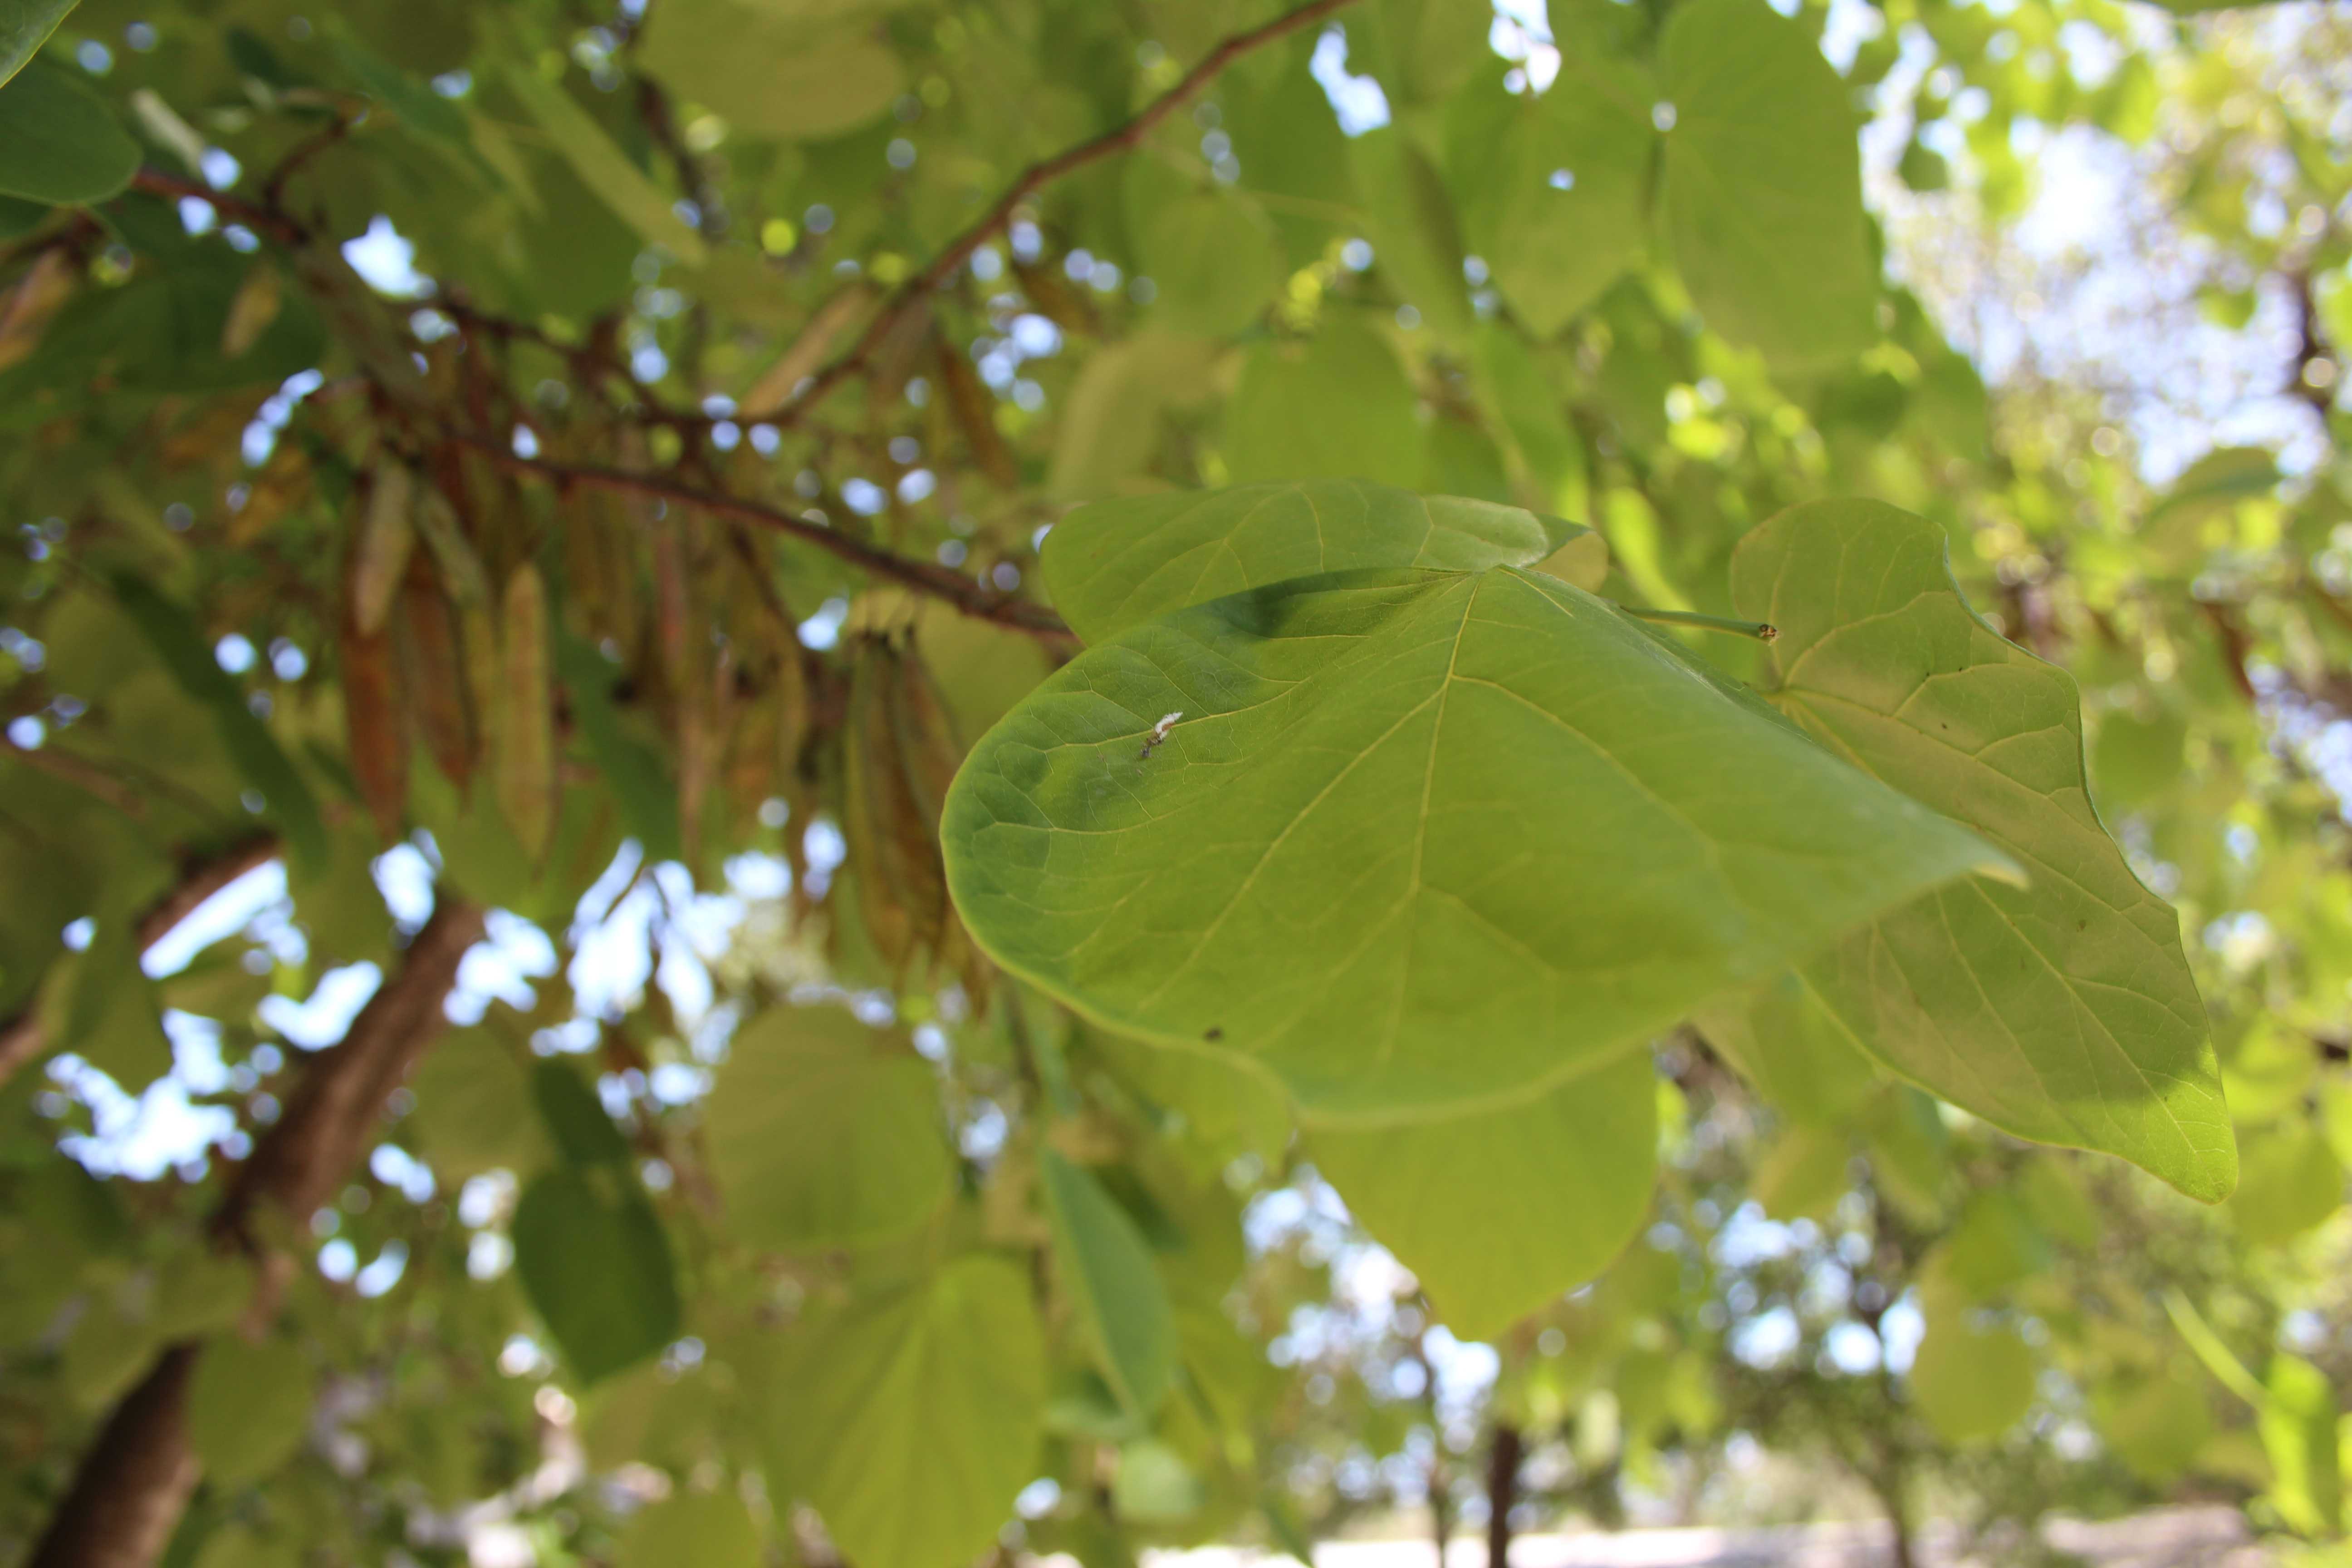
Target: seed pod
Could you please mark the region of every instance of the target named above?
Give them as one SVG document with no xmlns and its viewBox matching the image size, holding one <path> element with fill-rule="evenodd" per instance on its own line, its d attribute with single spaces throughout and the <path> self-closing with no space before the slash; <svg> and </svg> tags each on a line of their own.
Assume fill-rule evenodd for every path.
<svg viewBox="0 0 2352 1568">
<path fill-rule="evenodd" d="M 341 627 L 340 650 L 350 767 L 383 843 L 398 841 L 404 824 L 408 767 L 408 743 L 395 688 L 393 638 L 385 633 L 364 634 L 347 615 Z"/>
<path fill-rule="evenodd" d="M 502 598 L 499 674 L 500 722 L 498 738 L 496 784 L 498 803 L 515 836 L 534 865 L 543 861 L 552 833 L 555 816 L 555 763 L 551 681 L 544 584 L 536 565 L 526 561 L 510 574 Z"/>
<path fill-rule="evenodd" d="M 417 487 L 412 470 L 394 459 L 379 464 L 371 478 L 366 502 L 352 552 L 348 575 L 351 618 L 361 636 L 374 637 L 382 634 L 405 573 L 417 534 L 414 521 Z"/>
</svg>

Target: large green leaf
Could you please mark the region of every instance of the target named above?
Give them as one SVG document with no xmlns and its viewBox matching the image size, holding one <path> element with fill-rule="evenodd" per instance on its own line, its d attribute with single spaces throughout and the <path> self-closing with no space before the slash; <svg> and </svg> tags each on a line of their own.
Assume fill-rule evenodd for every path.
<svg viewBox="0 0 2352 1568">
<path fill-rule="evenodd" d="M 1042 563 L 1056 608 L 1083 639 L 1092 644 L 1156 616 L 1282 580 L 1352 568 L 1387 567 L 1470 572 L 1498 565 L 1532 565 L 1590 530 L 1549 517 L 1486 501 L 1422 495 L 1365 480 L 1319 479 L 1277 482 L 1099 502 L 1073 510 L 1048 535 Z"/>
<path fill-rule="evenodd" d="M 1841 756 L 1926 805 L 1977 829 L 2031 872 L 2030 888 L 2002 887 L 1979 878 L 1948 886 L 1857 932 L 1804 969 L 1809 983 L 1862 1047 L 1936 1092 L 2019 1136 L 2119 1153 L 2194 1196 L 2217 1201 L 2235 1184 L 2237 1156 L 2201 1003 L 2182 953 L 2174 911 L 2140 883 L 2096 816 L 2087 795 L 2077 693 L 2070 677 L 2003 639 L 1972 612 L 1948 573 L 1943 531 L 1925 521 L 1874 501 L 1825 501 L 1792 509 L 1745 538 L 1735 555 L 1732 587 L 1741 613 L 1769 618 L 1781 633 L 1769 657 L 1773 700 Z"/>
<path fill-rule="evenodd" d="M 214 1485 L 230 1489 L 262 1479 L 289 1462 L 299 1446 L 312 1414 L 314 1378 L 300 1348 L 281 1339 L 251 1343 L 233 1334 L 208 1341 L 197 1361 L 189 1389 L 186 1421 L 189 1443 Z"/>
<path fill-rule="evenodd" d="M 1560 75 L 1542 95 L 1474 89 L 1454 100 L 1448 121 L 1448 153 L 1466 247 L 1485 260 L 1512 312 L 1538 338 L 1550 338 L 1642 257 L 1648 240 L 1648 186 L 1656 138 L 1650 116 L 1656 89 L 1633 70 L 1581 46 L 1562 50 Z"/>
<path fill-rule="evenodd" d="M 139 146 L 95 89 L 72 71 L 37 58 L 0 88 L 0 195 L 20 195 L 37 202 L 101 202 L 125 188 L 139 167 Z"/>
<path fill-rule="evenodd" d="M 1648 1053 L 1635 1052 L 1521 1105 L 1444 1121 L 1361 1131 L 1319 1130 L 1307 1140 L 1307 1152 L 1366 1228 L 1414 1273 L 1442 1318 L 1462 1339 L 1493 1340 L 1516 1321 L 1598 1275 L 1633 1236 L 1648 1213 L 1655 1178 L 1656 1083 Z"/>
<path fill-rule="evenodd" d="M 935 1211 L 950 1190 L 951 1172 L 932 1070 L 898 1037 L 869 1028 L 843 1008 L 772 1008 L 740 1029 L 706 1108 L 705 1138 L 710 1167 L 725 1195 L 731 1233 L 750 1246 L 790 1251 L 864 1245 L 912 1228 Z"/>
<path fill-rule="evenodd" d="M 1276 238 L 1273 226 L 1254 200 L 1213 184 L 1194 184 L 1160 162 L 1146 160 L 1131 164 L 1127 180 L 1128 225 L 1135 248 L 1135 263 L 1155 284 L 1154 314 L 1171 330 L 1217 338 L 1241 331 L 1256 320 L 1273 297 L 1279 279 Z"/>
<path fill-rule="evenodd" d="M 99 94 L 78 74 L 46 60 L 30 59 L 0 87 L 0 194 L 56 205 L 96 202 L 124 190 L 139 163 L 139 147 Z"/>
<path fill-rule="evenodd" d="M 1591 1068 L 1727 986 L 1771 973 L 1856 924 L 1958 876 L 2008 865 L 1979 838 L 1853 772 L 1609 605 L 1558 580 L 1504 567 L 1484 574 L 1358 572 L 1277 584 L 1130 626 L 1055 673 L 973 750 L 949 795 L 942 833 L 952 893 L 968 926 L 999 963 L 1109 1026 L 1163 1043 L 1234 1053 L 1284 1079 L 1308 1120 L 1393 1122 L 1506 1103 Z M 1182 714 L 1156 748 L 1144 741 L 1169 713 Z"/>
<path fill-rule="evenodd" d="M 1133 1222 L 1091 1174 L 1048 1146 L 1040 1152 L 1041 1180 L 1063 1277 L 1079 1306 L 1098 1350 L 1107 1379 L 1125 1407 L 1147 1423 L 1165 1394 L 1175 1369 L 1177 1337 L 1170 1305 L 1146 1241 Z"/>
<path fill-rule="evenodd" d="M 669 1244 L 660 1221 L 629 1172 L 613 1165 L 551 1170 L 536 1178 L 524 1191 L 511 1223 L 515 1266 L 526 1293 L 584 1385 L 653 1354 L 678 1334 L 680 1310 Z"/>
<path fill-rule="evenodd" d="M 1801 370 L 1849 358 L 1871 342 L 1876 283 L 1860 193 L 1858 118 L 1847 89 L 1801 23 L 1777 16 L 1764 0 L 1692 0 L 1671 12 L 1660 45 L 1665 98 L 1673 111 L 1664 163 L 1665 216 L 1678 268 L 1711 328 L 1759 349 L 1775 364 Z"/>
<path fill-rule="evenodd" d="M 1694 1013 L 1693 1020 L 1709 1044 L 1749 1081 L 1775 1110 L 1793 1121 L 1814 1125 L 1839 1123 L 1855 1112 L 1883 1080 L 1836 1019 L 1793 973 L 1732 996 L 1717 999 Z"/>
<path fill-rule="evenodd" d="M 865 1568 L 927 1568 L 971 1561 L 992 1544 L 1019 1490 L 1037 1475 L 1047 1378 L 1043 1332 L 1023 1269 L 997 1258 L 968 1256 L 891 1296 L 852 1303 L 797 1333 L 776 1374 L 772 1416 L 780 1476 L 770 1477 L 772 1496 L 801 1496 L 816 1508 L 845 1558 Z"/>
<path fill-rule="evenodd" d="M 79 0 L 0 0 L 0 84 L 5 84 L 27 63 Z"/>
<path fill-rule="evenodd" d="M 1423 439 L 1412 387 L 1391 347 L 1373 328 L 1354 315 L 1328 313 L 1308 342 L 1263 342 L 1251 352 L 1225 414 L 1227 460 L 1232 478 L 1241 481 L 1306 478 L 1359 478 L 1395 484 L 1412 484 L 1422 468 Z"/>
</svg>

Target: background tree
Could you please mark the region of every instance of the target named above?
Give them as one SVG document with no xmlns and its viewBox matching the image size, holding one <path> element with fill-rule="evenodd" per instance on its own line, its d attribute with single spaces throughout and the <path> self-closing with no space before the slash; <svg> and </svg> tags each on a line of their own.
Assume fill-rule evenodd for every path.
<svg viewBox="0 0 2352 1568">
<path fill-rule="evenodd" d="M 1287 1549 L 1399 1505 L 1508 1535 L 1548 1520 L 1868 1514 L 1957 1520 L 2014 1558 L 2037 1514 L 2218 1498 L 2282 1536 L 2336 1538 L 2352 959 L 2340 783 L 2352 604 L 2340 344 L 2351 340 L 2352 41 L 2332 8 L 2179 14 L 2102 1 L 1485 5 L 635 0 L 620 6 L 81 3 L 0 10 L 0 449 L 20 548 L 0 554 L 0 1552 L 48 1564 L 459 1559 L 487 1540 L 551 1561 L 915 1564 L 1242 1537 Z M 2126 1035 L 2229 1119 L 2168 1144 L 2136 1090 L 2099 1126 L 2053 1120 L 2056 1014 L 1946 1074 L 1879 993 L 1768 980 L 1669 1006 L 1563 1086 L 1533 1086 L 1559 1037 L 1510 1028 L 1407 1060 L 1420 1077 L 1317 1072 L 1316 1041 L 1359 1038 L 1344 992 L 1289 1041 L 1248 1024 L 1283 970 L 1342 974 L 1302 946 L 1172 1037 L 1150 943 L 1105 984 L 972 889 L 997 873 L 970 805 L 1119 648 L 1179 633 L 1233 656 L 1192 596 L 1378 566 L 1409 513 L 1436 564 L 1670 616 L 1787 623 L 1776 645 L 1602 620 L 1621 700 L 1685 700 L 1692 671 L 1754 680 L 1799 718 L 1883 667 L 1843 654 L 1835 576 L 1758 602 L 1817 528 L 1948 545 L 1969 603 L 2078 684 L 2092 793 L 2149 946 L 2118 996 L 2211 1017 Z M 1942 887 L 1982 838 L 1895 835 L 1901 778 L 1874 784 L 1827 750 L 1771 752 L 1855 816 L 1853 854 Z M 1175 789 L 1222 733 L 1184 697 L 1102 742 L 1134 778 Z M 1253 484 L 1317 525 L 1308 566 L 1195 492 Z M 1667 771 L 1700 792 L 1785 733 L 1748 716 Z M 1723 944 L 1733 968 L 1826 907 L 1826 894 Z M 2060 702 L 1994 714 L 2010 739 L 2078 721 Z M 1933 574 L 1906 626 L 1967 626 Z M 1931 809 L 1986 829 L 1974 774 Z M 1516 741 L 1481 775 L 1547 783 Z M 1756 816 L 1782 767 L 1738 776 Z M 1214 867 L 1203 840 L 1136 851 Z M 1228 552 L 1177 582 L 1177 546 Z M 1381 863 L 1361 831 L 1328 865 Z"/>
</svg>

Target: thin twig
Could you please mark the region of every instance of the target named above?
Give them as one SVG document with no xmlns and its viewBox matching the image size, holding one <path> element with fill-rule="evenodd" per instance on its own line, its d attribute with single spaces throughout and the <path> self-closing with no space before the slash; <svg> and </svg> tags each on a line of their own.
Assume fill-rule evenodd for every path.
<svg viewBox="0 0 2352 1568">
<path fill-rule="evenodd" d="M 877 576 L 947 601 L 964 614 L 1056 642 L 1068 642 L 1074 636 L 1060 618 L 1044 606 L 999 594 L 949 568 L 896 554 L 782 510 L 742 498 L 692 488 L 653 477 L 607 468 L 567 465 L 524 458 L 489 439 L 458 435 L 451 439 L 481 452 L 508 469 L 561 486 L 583 486 L 646 497 L 741 521 L 797 538 Z"/>
<path fill-rule="evenodd" d="M 283 158 L 268 177 L 263 187 L 261 207 L 270 213 L 282 213 L 284 191 L 289 183 L 311 159 L 344 140 L 365 114 L 363 106 L 355 114 L 338 108 L 333 122 L 324 130 L 299 144 Z"/>
<path fill-rule="evenodd" d="M 1352 0 L 1315 0 L 1255 28 L 1226 37 L 1167 91 L 1118 128 L 1029 166 L 986 212 L 893 295 L 848 352 L 822 370 L 771 422 L 793 423 L 844 382 L 861 372 L 905 316 L 918 308 L 992 237 L 1008 227 L 1018 210 L 1042 189 L 1086 165 L 1135 148 L 1157 125 L 1200 93 L 1213 79 L 1243 56 L 1338 12 Z"/>
<path fill-rule="evenodd" d="M 133 175 L 131 187 L 144 193 L 175 199 L 191 198 L 208 203 L 224 220 L 237 223 L 289 247 L 299 246 L 308 237 L 303 227 L 285 214 L 216 190 L 198 181 L 143 167 Z"/>
<path fill-rule="evenodd" d="M 1772 624 L 1733 619 L 1696 613 L 1648 608 L 1622 605 L 1615 605 L 1621 613 L 1638 619 L 1746 637 L 1768 643 L 1776 640 L 1780 634 Z"/>
</svg>

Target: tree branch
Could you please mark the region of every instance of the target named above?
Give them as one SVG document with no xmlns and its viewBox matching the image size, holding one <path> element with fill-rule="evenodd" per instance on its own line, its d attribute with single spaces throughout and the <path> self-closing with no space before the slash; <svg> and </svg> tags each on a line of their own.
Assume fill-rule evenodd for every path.
<svg viewBox="0 0 2352 1568">
<path fill-rule="evenodd" d="M 252 1221 L 261 1206 L 277 1207 L 297 1223 L 306 1220 L 358 1164 L 387 1098 L 443 1027 L 442 1003 L 455 982 L 459 961 L 483 932 L 483 913 L 444 889 L 433 915 L 408 947 L 398 970 L 361 1009 L 341 1044 L 311 1058 L 284 1113 L 237 1173 L 209 1226 L 216 1247 L 258 1251 Z M 27 1563 L 27 1568 L 150 1568 L 167 1543 L 202 1473 L 185 1434 L 185 1393 L 203 1343 L 185 1342 L 166 1348 L 146 1376 L 115 1408 Z M 278 1258 L 264 1269 L 247 1321 L 266 1322 L 274 1314 L 292 1261 Z"/>
<path fill-rule="evenodd" d="M 1058 643 L 1068 643 L 1074 637 L 1060 617 L 1042 605 L 1000 594 L 942 565 L 898 555 L 786 511 L 745 499 L 694 489 L 658 478 L 607 468 L 564 465 L 518 456 L 510 448 L 481 437 L 459 435 L 452 439 L 485 454 L 507 468 L 563 487 L 585 486 L 656 499 L 754 524 L 805 542 L 875 575 L 943 600 L 967 615 Z"/>
<path fill-rule="evenodd" d="M 769 419 L 779 424 L 792 424 L 844 382 L 861 373 L 905 317 L 915 310 L 989 239 L 1008 227 L 1020 207 L 1047 185 L 1087 165 L 1135 148 L 1156 126 L 1205 89 L 1214 79 L 1244 55 L 1335 14 L 1352 0 L 1315 0 L 1255 28 L 1226 37 L 1167 91 L 1118 127 L 1029 166 L 982 216 L 894 293 L 850 349 L 814 376 L 806 387 Z"/>
<path fill-rule="evenodd" d="M 140 915 L 134 933 L 136 950 L 142 953 L 175 928 L 202 903 L 242 876 L 277 856 L 280 847 L 274 836 L 259 835 L 239 841 L 215 855 L 183 863 L 181 879 Z M 0 1027 L 0 1083 L 5 1083 L 19 1068 L 45 1054 L 48 1046 L 36 1009 L 32 1007 Z"/>
</svg>

